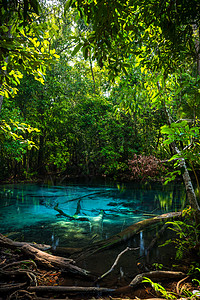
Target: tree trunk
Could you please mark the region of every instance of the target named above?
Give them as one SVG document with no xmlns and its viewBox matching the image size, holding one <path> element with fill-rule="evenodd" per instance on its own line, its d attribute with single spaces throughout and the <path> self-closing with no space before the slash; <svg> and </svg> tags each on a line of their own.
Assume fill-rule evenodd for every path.
<svg viewBox="0 0 200 300">
<path fill-rule="evenodd" d="M 200 224 L 200 209 L 196 196 L 191 179 L 188 171 L 186 163 L 184 158 L 182 157 L 179 161 L 179 165 L 184 171 L 183 175 L 182 175 L 186 190 L 186 193 L 190 204 L 192 209 L 196 210 L 195 211 L 194 213 L 197 224 Z M 174 153 L 180 155 L 181 158 L 181 152 L 176 145 L 174 141 L 173 143 L 170 144 L 172 149 Z M 165 110 L 167 118 L 168 124 L 170 126 L 172 122 L 171 121 L 171 117 L 165 105 Z"/>
<path fill-rule="evenodd" d="M 3 102 L 3 95 L 0 95 L 0 113 L 1 111 L 1 110 Z"/>
</svg>

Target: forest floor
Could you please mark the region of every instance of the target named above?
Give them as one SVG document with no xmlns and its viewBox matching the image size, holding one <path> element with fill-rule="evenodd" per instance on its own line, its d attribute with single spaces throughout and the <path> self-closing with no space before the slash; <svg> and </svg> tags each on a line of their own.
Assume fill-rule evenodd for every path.
<svg viewBox="0 0 200 300">
<path fill-rule="evenodd" d="M 113 300 L 134 299 L 171 298 L 173 294 L 175 299 L 193 299 L 191 292 L 198 289 L 194 284 L 189 276 L 186 275 L 180 278 L 174 279 L 167 279 L 163 281 L 158 280 L 156 281 L 163 286 L 163 293 L 158 292 L 148 283 L 141 283 L 134 287 L 128 286 L 126 280 L 119 279 L 118 275 L 114 272 L 113 277 L 105 278 L 102 284 L 95 284 L 93 277 L 83 277 L 79 275 L 66 272 L 53 267 L 51 268 L 43 267 L 36 261 L 27 256 L 20 248 L 11 249 L 8 247 L 1 246 L 0 249 L 0 300 L 8 300 L 19 299 L 23 300 L 28 299 L 32 300 L 59 299 L 73 299 L 77 300 L 82 299 L 98 299 Z M 73 287 L 71 290 L 65 291 L 61 289 L 64 287 Z M 46 290 L 40 290 L 40 287 L 46 287 Z M 182 262 L 182 272 L 184 268 L 184 262 Z"/>
</svg>

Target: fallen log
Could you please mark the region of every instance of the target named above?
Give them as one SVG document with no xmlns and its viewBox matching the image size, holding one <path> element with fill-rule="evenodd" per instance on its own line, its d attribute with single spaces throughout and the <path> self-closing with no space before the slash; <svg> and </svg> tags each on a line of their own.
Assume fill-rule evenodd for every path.
<svg viewBox="0 0 200 300">
<path fill-rule="evenodd" d="M 107 293 L 107 294 L 111 293 L 115 291 L 115 289 L 104 288 L 100 287 L 88 287 L 70 286 L 33 286 L 29 287 L 28 286 L 28 291 L 42 293 L 92 293 L 103 294 Z"/>
<path fill-rule="evenodd" d="M 25 283 L 18 283 L 2 284 L 1 282 L 0 289 L 0 293 L 4 293 L 8 294 L 9 293 L 20 289 L 26 286 L 27 285 L 26 281 Z"/>
<path fill-rule="evenodd" d="M 69 259 L 49 254 L 37 249 L 27 244 L 28 245 L 24 245 L 21 249 L 25 254 L 33 258 L 39 264 L 44 266 L 48 268 L 54 268 L 63 270 L 66 272 L 75 273 L 84 276 L 89 276 L 89 271 L 86 270 L 72 264 L 76 263 L 71 259 Z"/>
<path fill-rule="evenodd" d="M 31 257 L 40 264 L 43 265 L 48 268 L 54 268 L 64 270 L 62 271 L 78 274 L 82 276 L 89 276 L 90 272 L 75 265 L 74 266 L 75 261 L 73 259 L 69 259 L 58 256 L 54 256 L 36 248 L 34 243 L 32 247 L 32 245 L 24 242 L 16 242 L 9 239 L 0 234 L 0 246 L 13 249 L 20 248 L 24 253 L 26 256 Z"/>
<path fill-rule="evenodd" d="M 92 245 L 85 248 L 79 253 L 72 255 L 76 260 L 76 261 L 80 261 L 93 254 L 110 248 L 116 245 L 128 240 L 138 233 L 142 230 L 144 230 L 146 227 L 156 223 L 164 222 L 169 220 L 170 219 L 174 218 L 178 218 L 181 216 L 182 212 L 172 212 L 170 213 L 162 214 L 162 215 L 147 219 L 144 220 L 134 224 L 128 227 L 119 233 L 105 240 L 94 243 Z"/>
<path fill-rule="evenodd" d="M 2 247 L 11 248 L 9 249 L 14 249 L 20 247 L 21 247 L 28 244 L 29 245 L 37 249 L 44 251 L 51 249 L 51 247 L 50 245 L 40 244 L 33 243 L 23 242 L 14 241 L 6 237 L 0 233 L 0 246 Z"/>
<path fill-rule="evenodd" d="M 145 277 L 150 279 L 153 281 L 160 281 L 168 279 L 172 279 L 184 277 L 186 275 L 182 272 L 166 271 L 151 271 L 149 272 L 143 273 L 136 275 L 134 279 L 130 282 L 129 286 L 132 287 L 134 287 L 141 283 Z"/>
</svg>

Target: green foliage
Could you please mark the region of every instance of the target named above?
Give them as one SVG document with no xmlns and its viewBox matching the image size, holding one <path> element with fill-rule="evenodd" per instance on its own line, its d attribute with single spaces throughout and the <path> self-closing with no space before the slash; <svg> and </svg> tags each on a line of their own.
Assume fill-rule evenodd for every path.
<svg viewBox="0 0 200 300">
<path fill-rule="evenodd" d="M 141 62 L 153 71 L 163 70 L 167 74 L 178 67 L 180 63 L 180 58 L 196 59 L 195 46 L 195 40 L 191 24 L 195 24 L 198 28 L 199 20 L 199 4 L 197 0 L 189 1 L 185 1 L 177 5 L 168 1 L 156 0 L 150 2 L 145 0 L 123 1 L 93 1 L 71 0 L 66 2 L 65 11 L 71 6 L 78 12 L 78 18 L 81 18 L 90 29 L 81 42 L 82 49 L 87 48 L 100 65 L 108 63 L 110 71 L 114 77 L 122 71 L 126 72 L 127 65 L 126 59 L 133 55 L 138 54 Z M 184 12 L 188 11 L 188 15 Z"/>
<path fill-rule="evenodd" d="M 185 159 L 192 167 L 193 172 L 196 174 L 193 165 L 198 166 L 200 165 L 200 156 L 199 158 L 200 144 L 199 142 L 200 138 L 200 133 L 198 124 L 198 120 L 196 121 L 197 125 L 196 126 L 192 125 L 189 125 L 187 121 L 182 121 L 177 123 L 173 123 L 169 126 L 170 125 L 164 125 L 161 129 L 161 133 L 167 136 L 167 139 L 162 142 L 166 145 L 176 142 L 178 144 L 180 143 L 182 149 L 179 154 L 173 155 L 169 160 L 169 162 L 172 161 L 176 170 L 172 172 L 167 175 L 166 183 L 170 181 L 175 179 L 177 175 L 181 175 L 185 172 L 185 168 L 181 169 L 179 166 L 179 160 Z M 196 175 L 197 183 L 198 185 L 198 180 Z"/>
<path fill-rule="evenodd" d="M 163 264 L 157 263 L 153 263 L 152 266 L 157 270 L 162 270 L 163 268 Z"/>
<path fill-rule="evenodd" d="M 167 222 L 167 224 L 171 224 L 172 226 L 173 227 L 168 227 L 176 233 L 175 239 L 171 239 L 166 242 L 163 246 L 171 243 L 175 244 L 176 252 L 176 257 L 177 259 L 181 259 L 188 253 L 198 245 L 199 241 L 200 232 L 199 227 L 196 223 L 194 219 L 194 212 L 190 207 L 185 209 L 184 208 L 182 216 L 184 217 L 184 221 L 177 221 Z"/>
<path fill-rule="evenodd" d="M 195 12 L 189 8 L 190 14 L 186 21 L 180 8 L 188 8 L 188 3 L 182 3 L 176 8 L 165 1 L 154 0 L 150 3 L 145 1 L 91 1 L 71 0 L 66 2 L 65 6 L 41 3 L 43 10 L 38 18 L 37 2 L 26 0 L 24 8 L 20 10 L 22 2 L 15 1 L 17 6 L 10 10 L 2 6 L 1 33 L 1 46 L 3 50 L 0 57 L 2 62 L 1 83 L 1 96 L 5 95 L 2 119 L 8 124 L 10 118 L 16 122 L 30 124 L 41 131 L 39 135 L 34 132 L 27 133 L 38 148 L 32 147 L 30 154 L 24 149 L 16 167 L 13 159 L 9 157 L 9 152 L 1 152 L 8 173 L 33 174 L 43 175 L 47 173 L 60 174 L 96 175 L 101 174 L 117 177 L 129 173 L 130 164 L 135 178 L 148 179 L 154 175 L 159 176 L 167 171 L 161 166 L 160 161 L 169 157 L 170 142 L 174 141 L 182 146 L 181 157 L 175 157 L 177 166 L 182 155 L 195 169 L 199 167 L 199 126 L 198 121 L 199 81 L 194 64 L 194 46 L 196 38 L 191 30 L 189 19 L 199 21 Z M 175 121 L 171 127 L 164 126 L 161 132 L 160 127 L 166 124 L 166 107 Z M 186 117 L 190 118 L 195 115 L 194 124 L 178 120 Z M 21 143 L 16 139 L 15 146 L 20 151 Z M 173 174 L 173 178 L 182 171 L 177 168 Z M 10 100 L 11 93 L 15 97 Z M 112 84 L 108 78 L 113 78 Z M 177 48 L 177 41 L 181 44 Z M 168 17 L 172 19 L 170 24 Z"/>
<path fill-rule="evenodd" d="M 158 296 L 160 295 L 166 299 L 176 299 L 176 295 L 171 292 L 168 292 L 163 286 L 158 283 L 153 282 L 152 280 L 146 277 L 143 277 L 143 279 L 142 283 L 149 283 L 156 292 Z"/>
<path fill-rule="evenodd" d="M 38 12 L 38 1 L 32 1 L 24 0 L 24 7 L 20 1 L 12 2 L 14 1 L 8 2 L 6 8 L 3 2 L 0 6 L 0 13 L 1 17 L 0 28 L 0 46 L 1 50 L 0 55 L 1 68 L 0 77 L 0 96 L 8 98 L 17 94 L 17 86 L 20 82 L 23 76 L 23 72 L 35 75 L 34 78 L 42 83 L 44 83 L 45 72 L 47 65 L 59 57 L 55 52 L 55 50 L 50 50 L 49 36 L 46 25 L 45 23 L 41 24 L 35 12 Z"/>
</svg>

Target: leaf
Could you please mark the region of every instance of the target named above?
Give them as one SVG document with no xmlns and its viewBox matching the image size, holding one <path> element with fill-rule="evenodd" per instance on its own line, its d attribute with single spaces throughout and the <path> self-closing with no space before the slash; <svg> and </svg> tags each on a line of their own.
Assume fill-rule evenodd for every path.
<svg viewBox="0 0 200 300">
<path fill-rule="evenodd" d="M 174 133 L 172 129 L 166 125 L 165 125 L 161 127 L 161 133 L 164 134 L 173 134 Z"/>
<path fill-rule="evenodd" d="M 64 8 L 64 15 L 66 15 L 66 13 L 69 9 L 73 1 L 74 0 L 69 0 L 65 3 Z"/>
<path fill-rule="evenodd" d="M 72 53 L 72 56 L 75 56 L 82 46 L 83 46 L 82 43 L 79 43 L 74 49 Z"/>
</svg>

